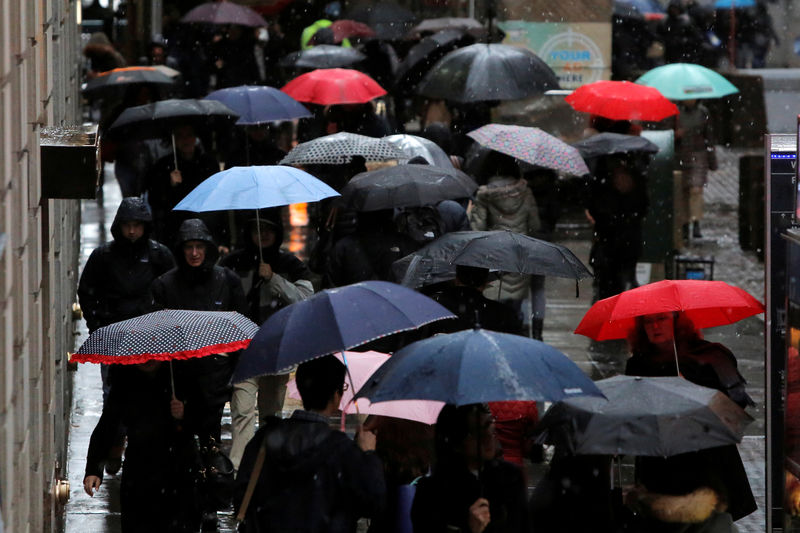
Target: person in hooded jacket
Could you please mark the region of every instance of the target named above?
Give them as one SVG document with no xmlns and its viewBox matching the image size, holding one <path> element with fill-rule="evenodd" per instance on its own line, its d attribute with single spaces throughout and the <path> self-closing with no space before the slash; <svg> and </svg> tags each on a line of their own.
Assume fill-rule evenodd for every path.
<svg viewBox="0 0 800 533">
<path fill-rule="evenodd" d="M 215 265 L 217 257 L 217 247 L 208 229 L 200 219 L 187 219 L 179 227 L 175 251 L 177 266 L 153 281 L 150 290 L 154 305 L 159 308 L 180 309 L 207 311 L 234 311 L 247 315 L 248 309 L 240 277 L 230 269 Z M 213 445 L 221 442 L 221 419 L 224 406 L 231 398 L 231 388 L 229 384 L 235 364 L 235 356 L 226 354 L 217 354 L 208 356 L 172 362 L 176 381 L 186 383 L 187 396 L 185 402 L 193 407 L 187 414 L 187 424 L 194 428 L 202 446 Z M 207 510 L 204 528 L 215 529 L 210 523 L 216 523 L 216 515 Z"/>
<path fill-rule="evenodd" d="M 361 427 L 356 433 L 355 442 L 344 433 L 329 427 L 329 418 L 337 414 L 344 388 L 345 366 L 334 356 L 328 355 L 299 365 L 296 374 L 296 382 L 303 404 L 303 410 L 296 410 L 290 419 L 272 418 L 260 428 L 245 450 L 237 477 L 234 492 L 234 508 L 238 514 L 244 514 L 245 519 L 240 530 L 246 532 L 269 532 L 302 531 L 308 533 L 355 533 L 359 517 L 376 517 L 385 505 L 386 487 L 381 461 L 375 453 L 376 437 L 374 431 Z M 242 512 L 251 475 L 258 477 L 246 509 Z M 264 461 L 258 468 L 259 459 Z"/>
<path fill-rule="evenodd" d="M 247 316 L 260 325 L 275 312 L 292 303 L 306 299 L 313 294 L 312 275 L 306 265 L 293 254 L 281 250 L 284 230 L 279 209 L 261 212 L 258 220 L 250 220 L 247 228 L 246 247 L 233 252 L 222 260 L 221 265 L 235 271 L 241 278 L 248 306 Z M 289 374 L 284 374 L 259 376 L 234 385 L 231 403 L 232 431 L 232 446 L 230 456 L 235 468 L 238 468 L 244 448 L 255 433 L 255 411 L 257 398 L 260 424 L 264 423 L 268 416 L 281 416 Z"/>
<path fill-rule="evenodd" d="M 167 247 L 149 238 L 152 227 L 152 217 L 149 207 L 142 199 L 130 197 L 122 200 L 110 229 L 113 240 L 102 245 L 93 250 L 81 274 L 78 287 L 78 299 L 90 333 L 104 326 L 144 314 L 152 310 L 148 293 L 149 286 L 154 279 L 174 267 L 174 261 L 171 253 Z M 107 465 L 108 472 L 112 474 L 119 470 L 123 448 L 124 432 L 120 432 L 114 449 Z M 108 381 L 108 365 L 101 365 L 101 374 L 103 382 L 103 399 L 107 398 L 110 388 Z"/>
</svg>

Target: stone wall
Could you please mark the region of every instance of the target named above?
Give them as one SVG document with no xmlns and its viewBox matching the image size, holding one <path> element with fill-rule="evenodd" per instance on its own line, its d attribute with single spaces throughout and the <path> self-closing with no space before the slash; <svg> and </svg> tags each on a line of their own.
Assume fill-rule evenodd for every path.
<svg viewBox="0 0 800 533">
<path fill-rule="evenodd" d="M 77 22 L 77 0 L 0 0 L 0 490 L 2 517 L 7 532 L 43 532 L 63 530 L 63 509 L 52 495 L 56 479 L 66 479 L 65 465 L 69 414 L 69 378 L 66 353 L 73 350 L 74 339 L 71 307 L 75 297 L 78 252 L 80 206 L 77 200 L 50 200 L 41 198 L 39 136 L 42 127 L 79 123 L 78 101 L 80 77 L 79 28 Z"/>
</svg>

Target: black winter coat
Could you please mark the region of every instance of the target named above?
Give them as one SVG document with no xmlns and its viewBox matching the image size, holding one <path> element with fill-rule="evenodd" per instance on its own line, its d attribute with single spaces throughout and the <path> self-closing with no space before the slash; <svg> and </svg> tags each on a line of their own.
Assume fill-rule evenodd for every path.
<svg viewBox="0 0 800 533">
<path fill-rule="evenodd" d="M 90 332 L 109 324 L 137 316 L 153 310 L 147 290 L 154 279 L 174 267 L 173 256 L 167 247 L 149 238 L 150 215 L 142 201 L 136 198 L 124 198 L 110 229 L 114 240 L 98 247 L 91 254 L 81 275 L 78 288 L 79 301 Z M 145 223 L 145 234 L 133 244 L 120 234 L 121 222 L 135 220 Z"/>
<path fill-rule="evenodd" d="M 345 236 L 334 245 L 330 253 L 326 270 L 327 276 L 327 283 L 333 286 L 343 286 L 362 281 L 371 280 L 396 281 L 391 267 L 393 262 L 419 249 L 419 244 L 403 234 L 396 232 L 390 233 L 378 231 L 370 232 L 357 231 L 353 234 Z"/>
<path fill-rule="evenodd" d="M 449 463 L 445 468 L 440 464 L 435 467 L 432 475 L 419 481 L 411 511 L 412 522 L 415 533 L 469 532 L 468 522 L 469 508 L 479 497 L 488 499 L 491 520 L 484 533 L 525 533 L 529 531 L 527 513 L 527 493 L 520 468 L 508 462 L 496 460 L 486 463 L 482 470 L 480 480 L 464 466 Z"/>
<path fill-rule="evenodd" d="M 375 517 L 384 506 L 386 489 L 381 462 L 374 452 L 364 452 L 344 433 L 331 429 L 322 415 L 296 410 L 291 419 L 272 418 L 256 433 L 245 449 L 236 481 L 234 507 L 238 512 L 262 442 L 266 439 L 266 458 L 253 497 L 247 510 L 244 532 L 271 532 L 302 531 L 306 533 L 355 533 L 358 517 Z"/>
<path fill-rule="evenodd" d="M 516 312 L 507 305 L 487 298 L 478 290 L 470 287 L 458 286 L 451 286 L 431 295 L 431 298 L 458 316 L 457 320 L 447 320 L 432 324 L 432 327 L 444 333 L 450 333 L 475 327 L 477 322 L 482 328 L 505 333 L 518 334 L 522 328 L 522 324 Z"/>
</svg>

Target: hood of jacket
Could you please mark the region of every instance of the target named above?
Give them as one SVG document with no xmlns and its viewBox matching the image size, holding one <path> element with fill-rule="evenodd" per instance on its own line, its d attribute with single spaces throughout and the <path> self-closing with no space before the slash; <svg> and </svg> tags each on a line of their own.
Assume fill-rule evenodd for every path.
<svg viewBox="0 0 800 533">
<path fill-rule="evenodd" d="M 266 227 L 270 229 L 275 235 L 275 240 L 271 246 L 263 248 L 261 252 L 266 263 L 271 264 L 278 259 L 284 238 L 284 227 L 280 211 L 275 210 L 263 210 L 259 212 L 258 222 L 261 224 L 262 229 Z M 246 228 L 246 235 L 244 236 L 245 248 L 248 254 L 257 264 L 259 256 L 258 251 L 258 246 L 252 242 L 251 233 L 257 226 L 257 219 L 254 217 L 249 219 Z"/>
<path fill-rule="evenodd" d="M 218 252 L 216 244 L 211 233 L 208 229 L 203 221 L 199 219 L 188 219 L 183 221 L 178 231 L 173 254 L 180 269 L 191 269 L 186 262 L 183 250 L 184 243 L 194 240 L 206 243 L 206 251 L 205 260 L 202 266 L 198 267 L 203 270 L 210 270 L 216 262 L 218 257 Z"/>
<path fill-rule="evenodd" d="M 528 189 L 527 182 L 522 178 L 517 178 L 506 176 L 495 176 L 490 179 L 488 184 L 480 187 L 476 194 L 477 198 L 496 209 L 505 214 L 511 214 L 515 213 L 521 209 L 526 201 Z"/>
<path fill-rule="evenodd" d="M 138 221 L 144 223 L 144 234 L 138 241 L 146 242 L 149 238 L 152 228 L 152 214 L 150 209 L 146 202 L 142 199 L 137 197 L 128 197 L 123 199 L 118 209 L 110 229 L 113 239 L 118 242 L 127 241 L 121 232 L 121 224 L 130 221 Z"/>
</svg>

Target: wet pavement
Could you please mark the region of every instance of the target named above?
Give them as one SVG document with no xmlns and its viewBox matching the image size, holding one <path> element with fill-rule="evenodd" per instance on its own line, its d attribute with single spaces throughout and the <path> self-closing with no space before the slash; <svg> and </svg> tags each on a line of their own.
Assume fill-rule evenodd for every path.
<svg viewBox="0 0 800 533">
<path fill-rule="evenodd" d="M 737 222 L 738 186 L 738 158 L 742 152 L 719 149 L 720 169 L 711 174 L 706 194 L 706 218 L 703 225 L 704 238 L 694 241 L 684 252 L 700 256 L 714 255 L 715 261 L 715 278 L 744 288 L 763 301 L 763 264 L 759 263 L 754 254 L 741 252 L 738 245 Z M 69 455 L 69 477 L 71 485 L 71 498 L 67 508 L 67 532 L 90 531 L 113 533 L 119 532 L 119 510 L 116 497 L 119 487 L 119 476 L 106 476 L 98 494 L 92 499 L 83 492 L 82 480 L 89 437 L 99 417 L 102 406 L 99 369 L 96 365 L 80 365 L 74 376 L 74 394 Z M 755 533 L 765 531 L 764 363 L 763 316 L 749 318 L 733 325 L 704 331 L 706 339 L 725 344 L 736 354 L 741 371 L 748 381 L 748 391 L 758 405 L 749 411 L 757 421 L 748 427 L 747 435 L 739 447 L 760 509 L 736 523 L 741 533 Z M 550 278 L 546 281 L 547 306 L 544 330 L 544 341 L 563 351 L 595 380 L 623 372 L 627 353 L 621 343 L 605 343 L 601 346 L 593 345 L 588 339 L 572 334 L 573 330 L 591 304 L 591 283 L 587 279 L 580 283 L 579 297 L 575 298 L 575 284 L 573 280 Z M 114 181 L 106 179 L 103 202 L 83 201 L 82 260 L 86 259 L 93 248 L 107 236 L 107 225 L 112 219 L 120 200 L 119 190 Z M 587 265 L 590 245 L 590 229 L 578 216 L 568 217 L 559 226 L 555 240 L 569 248 Z M 230 513 L 221 513 L 221 531 L 233 531 Z M 226 409 L 223 440 L 229 443 L 229 414 Z M 532 467 L 530 481 L 534 484 L 541 471 L 541 467 Z M 286 415 L 297 405 L 295 401 L 287 401 Z M 86 337 L 85 325 L 81 322 L 82 331 L 80 342 Z"/>
</svg>

